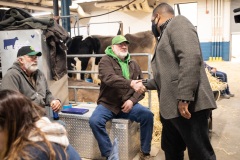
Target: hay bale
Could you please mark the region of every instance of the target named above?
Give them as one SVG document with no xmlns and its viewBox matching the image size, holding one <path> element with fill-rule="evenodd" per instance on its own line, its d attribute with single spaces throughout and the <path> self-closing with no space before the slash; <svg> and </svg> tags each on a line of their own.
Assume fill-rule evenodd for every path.
<svg viewBox="0 0 240 160">
<path fill-rule="evenodd" d="M 151 106 L 150 108 L 152 112 L 154 115 L 154 122 L 153 131 L 152 140 L 152 144 L 159 143 L 160 143 L 161 139 L 162 127 L 162 125 L 160 121 L 160 117 L 159 104 L 158 100 L 157 91 L 155 90 L 153 91 L 151 91 Z M 141 104 L 145 106 L 148 106 L 148 95 L 146 92 L 146 95 L 144 99 L 140 101 Z"/>
<path fill-rule="evenodd" d="M 227 88 L 227 84 L 226 82 L 222 82 L 221 80 L 216 77 L 212 76 L 210 72 L 209 72 L 207 68 L 205 69 L 209 82 L 212 89 L 212 91 L 221 91 L 226 89 Z"/>
</svg>

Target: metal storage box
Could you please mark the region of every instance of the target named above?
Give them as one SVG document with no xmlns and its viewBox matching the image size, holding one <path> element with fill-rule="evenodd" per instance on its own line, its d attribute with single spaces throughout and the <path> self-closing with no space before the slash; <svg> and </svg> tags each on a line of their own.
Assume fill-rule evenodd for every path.
<svg viewBox="0 0 240 160">
<path fill-rule="evenodd" d="M 97 159 L 102 159 L 98 145 L 96 140 L 92 132 L 88 121 L 91 115 L 95 108 L 96 104 L 82 104 L 77 106 L 83 108 L 88 108 L 90 112 L 88 112 L 83 115 L 70 114 L 62 113 L 59 114 L 60 119 L 66 123 L 66 129 L 68 133 L 69 140 L 72 145 L 78 152 L 82 158 Z M 106 127 L 110 137 L 110 138 L 113 143 L 114 138 L 118 138 L 119 144 L 119 156 L 120 160 L 132 160 L 140 150 L 140 138 L 139 125 L 138 123 L 123 119 L 114 119 L 110 122 L 107 123 Z"/>
</svg>

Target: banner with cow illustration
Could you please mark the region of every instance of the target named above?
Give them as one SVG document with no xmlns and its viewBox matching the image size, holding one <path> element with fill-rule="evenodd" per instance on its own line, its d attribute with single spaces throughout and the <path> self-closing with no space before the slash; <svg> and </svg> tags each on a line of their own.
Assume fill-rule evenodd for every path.
<svg viewBox="0 0 240 160">
<path fill-rule="evenodd" d="M 32 46 L 35 50 L 43 52 L 42 51 L 42 30 L 37 29 L 34 29 L 30 30 L 14 30 L 4 31 L 0 31 L 0 50 L 2 69 L 2 74 L 4 75 L 8 69 L 9 68 L 12 66 L 13 62 L 15 62 L 17 58 L 17 53 L 20 47 L 21 48 L 23 46 Z M 42 68 L 42 62 L 41 64 L 42 59 L 40 57 L 39 62 L 39 68 Z"/>
<path fill-rule="evenodd" d="M 54 96 L 61 100 L 63 105 L 64 104 L 68 104 L 69 103 L 68 98 L 68 82 L 67 75 L 66 75 L 61 79 L 57 81 L 53 80 L 51 75 L 50 62 L 50 57 L 48 45 L 47 45 L 45 36 L 43 35 L 43 31 L 39 29 L 30 29 L 26 30 L 18 30 L 0 31 L 0 51 L 2 70 L 2 76 L 4 76 L 7 71 L 13 64 L 17 59 L 17 53 L 19 49 L 23 46 L 32 46 L 36 51 L 40 51 L 42 52 L 42 56 L 38 58 L 38 67 L 44 74 L 47 80 L 48 84 L 49 87 Z"/>
</svg>

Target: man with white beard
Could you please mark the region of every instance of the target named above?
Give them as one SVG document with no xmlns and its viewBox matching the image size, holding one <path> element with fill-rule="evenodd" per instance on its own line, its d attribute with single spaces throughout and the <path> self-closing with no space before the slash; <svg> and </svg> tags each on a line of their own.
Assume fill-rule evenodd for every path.
<svg viewBox="0 0 240 160">
<path fill-rule="evenodd" d="M 151 159 L 150 153 L 153 128 L 153 113 L 147 108 L 138 103 L 138 102 L 144 98 L 144 94 L 138 93 L 134 91 L 134 89 L 145 90 L 145 88 L 141 88 L 142 84 L 143 75 L 139 66 L 135 61 L 131 60 L 128 51 L 128 46 L 129 42 L 124 36 L 118 35 L 112 39 L 112 45 L 107 47 L 105 51 L 106 55 L 102 57 L 99 63 L 99 77 L 101 81 L 99 97 L 97 102 L 97 106 L 89 120 L 89 123 L 93 133 L 98 143 L 100 151 L 102 156 L 107 158 L 113 156 L 110 153 L 112 149 L 112 144 L 109 137 L 105 127 L 106 126 L 106 122 L 114 118 L 118 118 L 129 119 L 138 123 L 140 123 L 140 135 L 141 145 L 140 160 Z"/>
<path fill-rule="evenodd" d="M 18 50 L 16 63 L 15 61 L 11 68 L 10 67 L 4 76 L 2 80 L 1 89 L 8 89 L 18 91 L 30 99 L 38 105 L 43 107 L 47 106 L 51 105 L 53 112 L 58 112 L 61 108 L 61 104 L 60 100 L 54 98 L 48 87 L 48 85 L 45 77 L 43 73 L 39 70 L 37 65 L 38 63 L 38 57 L 42 55 L 42 53 L 41 52 L 37 52 L 30 46 L 23 46 Z"/>
<path fill-rule="evenodd" d="M 2 85 L 1 89 L 6 89 L 18 91 L 33 101 L 33 102 L 49 111 L 49 108 L 45 108 L 50 106 L 54 112 L 58 112 L 61 108 L 61 104 L 60 100 L 54 98 L 48 87 L 47 81 L 43 73 L 39 70 L 37 65 L 38 63 L 38 57 L 42 55 L 42 53 L 34 50 L 33 47 L 29 46 L 23 46 L 18 50 L 16 63 L 15 61 L 12 66 L 13 67 L 10 67 L 4 76 L 2 80 Z M 77 160 L 81 159 L 78 154 L 70 144 L 67 146 L 66 151 L 69 155 L 70 153 L 72 157 L 71 159 Z M 60 120 L 56 121 L 64 126 L 66 124 Z M 61 140 L 60 137 L 57 141 Z"/>
</svg>

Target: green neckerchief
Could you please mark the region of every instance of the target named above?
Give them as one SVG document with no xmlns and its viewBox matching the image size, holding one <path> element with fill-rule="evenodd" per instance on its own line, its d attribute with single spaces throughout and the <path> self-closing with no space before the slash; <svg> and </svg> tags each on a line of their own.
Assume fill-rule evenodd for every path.
<svg viewBox="0 0 240 160">
<path fill-rule="evenodd" d="M 127 56 L 123 62 L 120 58 L 117 57 L 117 56 L 113 51 L 111 47 L 112 46 L 108 46 L 105 51 L 106 54 L 118 60 L 119 65 L 120 64 L 122 71 L 123 76 L 127 79 L 129 79 L 129 69 L 128 64 L 130 59 L 130 55 L 128 53 Z"/>
</svg>

